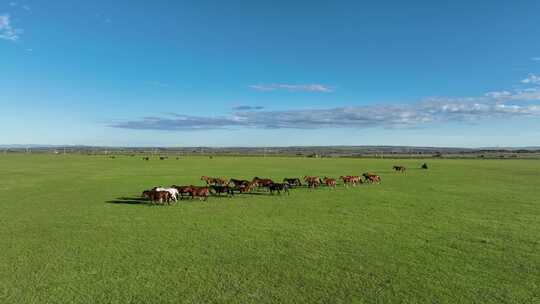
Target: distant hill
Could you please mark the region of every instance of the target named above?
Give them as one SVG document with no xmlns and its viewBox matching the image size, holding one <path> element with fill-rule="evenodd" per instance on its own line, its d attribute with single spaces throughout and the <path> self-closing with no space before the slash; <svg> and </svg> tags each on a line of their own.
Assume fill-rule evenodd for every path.
<svg viewBox="0 0 540 304">
<path fill-rule="evenodd" d="M 525 154 L 536 153 L 540 153 L 540 147 L 494 147 L 472 148 L 446 147 L 388 146 L 296 146 L 274 147 L 112 147 L 73 145 L 47 145 L 31 144 L 27 145 L 17 144 L 11 145 L 0 145 L 0 149 L 11 152 L 27 152 L 28 148 L 31 152 L 56 153 L 61 152 L 87 154 L 112 153 L 147 154 L 170 154 L 193 155 L 289 155 L 323 157 L 344 157 L 351 156 L 356 157 L 374 155 L 409 155 L 426 156 L 487 154 L 486 156 L 493 155 L 497 153 L 502 154 L 507 153 L 514 154 L 521 153 Z"/>
</svg>

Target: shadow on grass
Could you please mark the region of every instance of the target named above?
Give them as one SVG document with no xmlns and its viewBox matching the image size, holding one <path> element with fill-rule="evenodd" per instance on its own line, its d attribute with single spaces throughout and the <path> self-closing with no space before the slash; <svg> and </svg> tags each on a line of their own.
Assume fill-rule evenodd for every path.
<svg viewBox="0 0 540 304">
<path fill-rule="evenodd" d="M 267 195 L 269 195 L 269 192 L 259 191 L 251 191 L 253 192 L 248 192 L 240 194 L 243 196 L 246 195 L 250 196 Z"/>
<path fill-rule="evenodd" d="M 150 201 L 139 197 L 120 197 L 116 199 L 108 201 L 105 203 L 116 204 L 121 204 L 140 205 L 152 205 Z"/>
</svg>

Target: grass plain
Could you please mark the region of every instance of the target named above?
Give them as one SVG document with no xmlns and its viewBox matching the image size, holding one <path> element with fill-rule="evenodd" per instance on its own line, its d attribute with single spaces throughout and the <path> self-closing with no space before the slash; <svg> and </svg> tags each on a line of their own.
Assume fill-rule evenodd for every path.
<svg viewBox="0 0 540 304">
<path fill-rule="evenodd" d="M 430 171 L 417 170 L 423 160 L 223 157 L 204 157 L 143 161 L 138 157 L 108 157 L 65 155 L 0 155 L 0 303 L 540 303 L 540 160 L 428 160 Z M 169 207 L 138 204 L 136 198 L 144 190 L 156 185 L 199 184 L 201 175 L 249 178 L 256 176 L 279 179 L 307 175 L 334 176 L 359 174 L 368 171 L 378 172 L 382 177 L 382 184 L 336 189 L 294 189 L 290 196 L 244 195 L 233 198 L 211 198 L 206 202 L 188 200 Z M 410 167 L 406 174 L 393 173 L 391 168 L 395 163 Z"/>
</svg>

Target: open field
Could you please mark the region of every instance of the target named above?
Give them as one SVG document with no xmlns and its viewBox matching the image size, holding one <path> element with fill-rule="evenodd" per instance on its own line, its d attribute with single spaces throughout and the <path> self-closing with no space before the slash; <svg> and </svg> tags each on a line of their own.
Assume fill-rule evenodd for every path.
<svg viewBox="0 0 540 304">
<path fill-rule="evenodd" d="M 418 170 L 421 160 L 269 158 L 191 158 L 145 161 L 131 157 L 49 156 L 7 155 L 0 158 L 0 303 L 360 303 L 540 303 L 540 160 L 429 160 L 430 171 Z M 293 189 L 290 196 L 244 195 L 233 198 L 210 198 L 207 202 L 187 201 L 168 207 L 135 204 L 134 198 L 153 185 L 198 184 L 201 175 L 249 178 L 256 176 L 276 178 L 310 175 L 333 176 L 362 173 L 370 170 L 382 175 L 382 184 L 336 189 Z M 390 167 L 402 163 L 410 168 L 406 174 L 393 173 Z"/>
</svg>

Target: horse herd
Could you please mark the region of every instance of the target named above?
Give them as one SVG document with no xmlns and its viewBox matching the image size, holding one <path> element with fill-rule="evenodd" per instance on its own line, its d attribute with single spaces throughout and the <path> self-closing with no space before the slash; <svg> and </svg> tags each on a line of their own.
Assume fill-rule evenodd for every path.
<svg viewBox="0 0 540 304">
<path fill-rule="evenodd" d="M 153 187 L 152 189 L 143 191 L 142 197 L 149 200 L 154 204 L 170 204 L 185 198 L 207 200 L 210 195 L 220 196 L 224 194 L 231 197 L 237 194 L 247 194 L 257 190 L 263 190 L 269 192 L 271 195 L 284 193 L 290 195 L 290 189 L 305 186 L 312 189 L 318 188 L 324 186 L 335 189 L 338 183 L 336 178 L 312 176 L 304 176 L 303 179 L 297 178 L 284 178 L 281 183 L 268 178 L 254 177 L 251 181 L 240 179 L 202 176 L 200 180 L 205 182 L 206 186 L 199 186 L 191 185 L 187 186 Z M 339 178 L 343 183 L 344 186 L 355 186 L 366 183 L 377 184 L 381 183 L 381 177 L 373 173 L 365 173 L 360 176 L 342 176 Z"/>
</svg>

